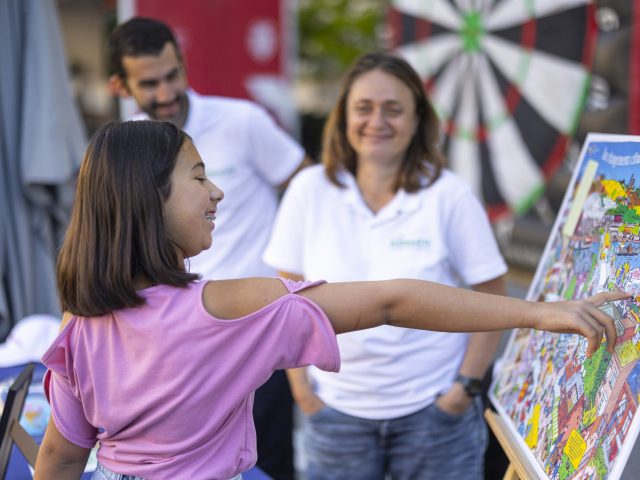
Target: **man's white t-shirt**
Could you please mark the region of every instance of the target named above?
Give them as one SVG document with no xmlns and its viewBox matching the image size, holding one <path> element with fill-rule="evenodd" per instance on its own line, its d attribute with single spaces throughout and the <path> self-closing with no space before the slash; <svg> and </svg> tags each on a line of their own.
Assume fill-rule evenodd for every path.
<svg viewBox="0 0 640 480">
<path fill-rule="evenodd" d="M 291 137 L 278 127 L 266 111 L 257 105 L 247 100 L 201 95 L 188 90 L 189 110 L 184 130 L 192 139 L 204 162 L 208 178 L 224 191 L 224 199 L 218 206 L 216 225 L 211 248 L 187 260 L 188 271 L 199 273 L 206 279 L 239 278 L 249 276 L 274 276 L 274 270 L 265 264 L 261 257 L 268 240 L 277 209 L 278 199 L 277 186 L 285 182 L 301 163 L 304 157 L 304 150 Z"/>
<path fill-rule="evenodd" d="M 465 182 L 446 169 L 433 185 L 412 194 L 400 190 L 384 208 L 375 214 L 367 207 L 351 174 L 343 172 L 339 177 L 348 188 L 341 189 L 329 182 L 322 166 L 318 165 L 303 170 L 292 181 L 283 197 L 270 240 L 264 255 L 265 262 L 278 270 L 301 275 L 307 280 L 324 279 L 331 282 L 401 278 L 418 278 L 453 286 L 474 285 L 497 278 L 506 272 L 507 267 L 499 251 L 485 212 Z M 437 394 L 445 392 L 452 384 L 466 350 L 469 335 L 445 333 L 382 326 L 378 328 L 338 335 L 342 364 L 340 373 L 329 373 L 309 368 L 318 395 L 327 405 L 354 416 L 375 419 L 395 418 L 415 412 L 433 402 Z"/>
</svg>

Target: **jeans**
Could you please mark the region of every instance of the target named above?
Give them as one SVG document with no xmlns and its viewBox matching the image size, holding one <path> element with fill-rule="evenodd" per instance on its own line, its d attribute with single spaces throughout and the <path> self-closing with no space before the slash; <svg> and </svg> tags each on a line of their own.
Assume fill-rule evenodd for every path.
<svg viewBox="0 0 640 480">
<path fill-rule="evenodd" d="M 439 409 L 434 403 L 414 414 L 389 420 L 368 420 L 347 415 L 328 407 L 307 418 L 304 427 L 303 441 L 308 462 L 306 476 L 307 480 L 383 480 L 387 474 L 394 480 L 481 480 L 484 475 L 484 454 L 488 439 L 488 432 L 482 413 L 483 409 L 481 399 L 477 398 L 465 413 L 453 415 Z"/>
<path fill-rule="evenodd" d="M 145 480 L 141 477 L 129 475 L 125 475 L 113 472 L 102 465 L 99 462 L 90 480 Z"/>
<path fill-rule="evenodd" d="M 90 480 L 145 480 L 141 477 L 127 475 L 116 473 L 108 469 L 99 463 Z M 230 480 L 242 480 L 242 475 L 238 475 Z"/>
</svg>

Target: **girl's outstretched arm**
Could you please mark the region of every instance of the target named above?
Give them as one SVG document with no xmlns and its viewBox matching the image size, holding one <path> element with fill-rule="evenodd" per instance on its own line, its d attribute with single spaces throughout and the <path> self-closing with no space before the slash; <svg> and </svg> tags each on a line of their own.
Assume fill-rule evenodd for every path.
<svg viewBox="0 0 640 480">
<path fill-rule="evenodd" d="M 80 479 L 85 467 L 90 453 L 90 449 L 80 447 L 66 440 L 60 433 L 55 425 L 54 421 L 50 418 L 43 441 L 39 449 L 35 467 L 34 480 L 41 480 L 76 479 Z"/>
<path fill-rule="evenodd" d="M 328 316 L 336 333 L 341 333 L 375 327 L 383 324 L 436 331 L 461 332 L 493 331 L 514 328 L 532 328 L 560 333 L 577 333 L 586 337 L 589 343 L 587 352 L 590 356 L 599 346 L 604 332 L 607 336 L 609 352 L 613 352 L 617 336 L 613 319 L 597 308 L 603 303 L 628 298 L 632 295 L 621 292 L 604 292 L 580 301 L 550 302 L 533 302 L 457 288 L 420 280 L 399 279 L 395 280 L 322 284 L 299 292 L 318 304 Z M 251 313 L 285 294 L 286 290 L 279 280 L 266 278 L 251 278 L 208 282 L 203 298 L 206 309 L 218 318 L 230 319 Z"/>
<path fill-rule="evenodd" d="M 560 333 L 579 333 L 588 339 L 587 355 L 592 355 L 600 345 L 604 332 L 607 338 L 609 352 L 613 351 L 617 337 L 614 320 L 598 308 L 602 303 L 628 298 L 632 295 L 622 292 L 604 292 L 580 301 L 552 302 L 533 302 L 450 287 L 426 281 L 404 279 L 400 280 L 325 284 L 299 292 L 317 303 L 327 314 L 337 333 L 363 329 L 385 324 L 403 327 L 453 332 L 492 331 L 513 328 L 532 328 Z"/>
</svg>

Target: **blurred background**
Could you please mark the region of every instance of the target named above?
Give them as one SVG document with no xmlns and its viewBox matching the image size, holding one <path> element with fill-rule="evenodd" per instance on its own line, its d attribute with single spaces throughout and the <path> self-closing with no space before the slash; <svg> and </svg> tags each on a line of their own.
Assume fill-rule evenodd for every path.
<svg viewBox="0 0 640 480">
<path fill-rule="evenodd" d="M 313 159 L 319 159 L 322 127 L 347 67 L 362 53 L 377 49 L 395 49 L 416 68 L 442 121 L 442 144 L 451 168 L 465 177 L 485 204 L 501 248 L 509 264 L 509 294 L 524 297 L 541 256 L 587 132 L 640 134 L 640 1 L 625 0 L 184 0 L 0 0 L 0 293 L 0 342 L 19 320 L 33 314 L 59 315 L 54 289 L 53 267 L 72 203 L 75 176 L 88 138 L 102 123 L 132 114 L 135 105 L 117 100 L 108 87 L 107 36 L 118 23 L 136 14 L 160 18 L 173 27 L 184 54 L 190 86 L 200 93 L 253 99 L 268 109 L 283 127 L 296 137 Z"/>
<path fill-rule="evenodd" d="M 640 4 L 631 0 L 448 1 L 394 0 L 196 0 L 181 3 L 163 0 L 1 0 L 0 5 L 0 128 L 2 179 L 0 253 L 0 341 L 18 320 L 33 313 L 58 313 L 52 282 L 53 262 L 72 202 L 73 182 L 88 136 L 104 122 L 134 113 L 134 104 L 118 101 L 109 90 L 105 40 L 116 24 L 136 14 L 158 17 L 173 26 L 185 56 L 190 85 L 201 93 L 250 98 L 265 106 L 283 127 L 299 140 L 311 157 L 318 159 L 322 127 L 345 70 L 358 55 L 374 49 L 394 49 L 408 59 L 420 74 L 442 122 L 442 142 L 451 168 L 465 177 L 485 203 L 503 253 L 511 266 L 511 294 L 524 296 L 549 234 L 587 132 L 640 134 Z"/>
<path fill-rule="evenodd" d="M 316 160 L 319 156 L 322 127 L 346 68 L 361 53 L 376 49 L 395 49 L 408 59 L 420 74 L 442 121 L 443 146 L 451 167 L 466 178 L 486 204 L 503 252 L 510 263 L 513 293 L 523 296 L 541 255 L 587 132 L 640 134 L 640 31 L 640 6 L 631 0 L 486 1 L 328 0 L 192 0 L 178 3 L 166 0 L 3 0 L 0 18 L 7 26 L 3 30 L 1 83 L 2 100 L 3 218 L 0 312 L 0 339 L 18 319 L 33 313 L 58 313 L 51 290 L 51 263 L 68 215 L 74 176 L 88 136 L 104 122 L 133 113 L 134 105 L 117 101 L 108 88 L 107 36 L 117 23 L 135 14 L 157 17 L 172 25 L 185 54 L 190 85 L 201 93 L 250 98 L 265 106 Z"/>
<path fill-rule="evenodd" d="M 632 0 L 483 1 L 357 0 L 196 0 L 181 2 L 162 0 L 3 0 L 0 21 L 5 22 L 0 91 L 4 93 L 2 130 L 4 178 L 3 236 L 0 240 L 2 287 L 0 298 L 0 340 L 17 320 L 31 313 L 57 313 L 50 287 L 52 259 L 68 214 L 73 177 L 88 136 L 105 121 L 133 114 L 135 105 L 117 101 L 108 89 L 107 37 L 116 24 L 137 13 L 159 18 L 172 25 L 184 52 L 190 85 L 201 93 L 250 98 L 265 106 L 316 160 L 319 156 L 322 127 L 345 69 L 360 53 L 381 48 L 398 50 L 417 69 L 442 120 L 443 146 L 451 167 L 466 178 L 485 203 L 504 254 L 511 266 L 511 294 L 524 296 L 551 229 L 587 132 L 640 134 L 640 6 Z"/>
</svg>

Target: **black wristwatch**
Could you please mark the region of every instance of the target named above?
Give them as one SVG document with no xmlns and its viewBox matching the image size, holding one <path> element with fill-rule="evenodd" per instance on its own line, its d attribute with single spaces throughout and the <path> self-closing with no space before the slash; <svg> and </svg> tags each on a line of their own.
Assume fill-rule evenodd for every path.
<svg viewBox="0 0 640 480">
<path fill-rule="evenodd" d="M 458 374 L 454 381 L 462 385 L 467 395 L 472 398 L 477 396 L 482 393 L 482 384 L 480 379 L 466 376 Z"/>
</svg>

